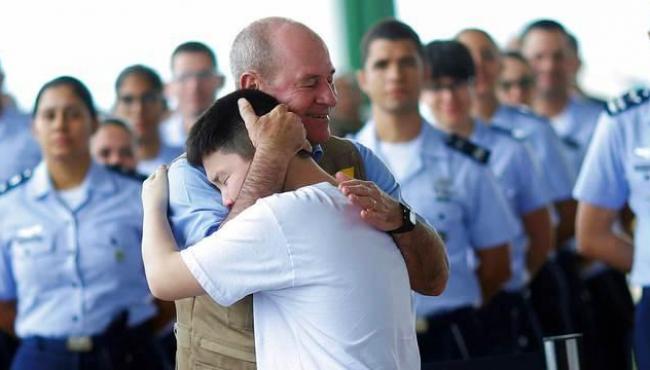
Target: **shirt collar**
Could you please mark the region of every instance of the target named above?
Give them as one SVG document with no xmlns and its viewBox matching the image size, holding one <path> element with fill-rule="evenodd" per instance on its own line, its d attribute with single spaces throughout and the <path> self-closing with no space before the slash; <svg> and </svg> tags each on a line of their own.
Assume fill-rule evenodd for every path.
<svg viewBox="0 0 650 370">
<path fill-rule="evenodd" d="M 89 195 L 96 191 L 99 194 L 106 194 L 114 192 L 116 187 L 114 180 L 111 176 L 109 170 L 104 167 L 92 162 L 84 181 L 86 183 L 85 187 L 86 195 Z M 33 198 L 42 198 L 53 192 L 56 192 L 49 174 L 45 161 L 42 161 L 34 170 L 31 181 L 27 185 L 28 194 Z"/>
</svg>

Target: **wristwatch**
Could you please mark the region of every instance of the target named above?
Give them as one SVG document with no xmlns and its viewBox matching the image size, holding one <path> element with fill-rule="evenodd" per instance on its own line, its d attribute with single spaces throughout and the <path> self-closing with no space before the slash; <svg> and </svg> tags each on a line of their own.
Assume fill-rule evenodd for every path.
<svg viewBox="0 0 650 370">
<path fill-rule="evenodd" d="M 402 225 L 396 229 L 388 231 L 389 234 L 398 234 L 407 232 L 412 231 L 415 227 L 417 223 L 417 215 L 413 212 L 411 210 L 406 204 L 400 202 L 400 206 L 402 213 Z"/>
</svg>

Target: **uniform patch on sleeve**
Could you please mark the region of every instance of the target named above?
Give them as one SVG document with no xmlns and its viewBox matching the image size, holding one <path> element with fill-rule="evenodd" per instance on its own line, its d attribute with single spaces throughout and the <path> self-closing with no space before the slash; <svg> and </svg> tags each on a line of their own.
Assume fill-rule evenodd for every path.
<svg viewBox="0 0 650 370">
<path fill-rule="evenodd" d="M 474 160 L 482 164 L 488 163 L 490 155 L 490 151 L 474 143 L 455 134 L 450 134 L 446 140 L 446 144 L 453 149 L 458 151 L 468 156 Z"/>
<path fill-rule="evenodd" d="M 606 110 L 610 116 L 613 116 L 623 112 L 633 107 L 637 106 L 650 99 L 650 90 L 646 89 L 638 89 L 629 92 L 625 94 L 620 97 L 613 99 L 608 102 L 606 106 Z"/>
</svg>

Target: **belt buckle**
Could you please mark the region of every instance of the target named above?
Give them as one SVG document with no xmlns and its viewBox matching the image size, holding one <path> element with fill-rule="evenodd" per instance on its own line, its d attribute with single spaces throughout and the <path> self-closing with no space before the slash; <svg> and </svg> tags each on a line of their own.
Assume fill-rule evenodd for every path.
<svg viewBox="0 0 650 370">
<path fill-rule="evenodd" d="M 422 317 L 417 317 L 416 320 L 416 326 L 415 324 L 416 329 L 416 333 L 420 334 L 424 334 L 428 332 L 429 328 L 429 324 L 427 319 Z"/>
<path fill-rule="evenodd" d="M 68 337 L 66 341 L 66 347 L 69 351 L 76 352 L 88 352 L 92 350 L 93 346 L 93 342 L 91 336 L 75 336 L 73 337 Z"/>
</svg>

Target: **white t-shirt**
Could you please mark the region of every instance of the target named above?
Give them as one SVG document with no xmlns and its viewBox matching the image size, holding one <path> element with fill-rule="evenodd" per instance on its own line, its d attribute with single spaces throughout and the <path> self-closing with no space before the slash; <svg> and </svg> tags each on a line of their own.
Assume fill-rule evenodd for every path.
<svg viewBox="0 0 650 370">
<path fill-rule="evenodd" d="M 359 212 L 337 188 L 326 182 L 261 199 L 215 233 L 181 252 L 186 265 L 212 299 L 222 305 L 231 305 L 249 294 L 253 294 L 257 367 L 261 369 L 420 369 L 420 360 L 415 332 L 411 291 L 405 263 L 399 251 L 389 236 L 370 227 L 359 217 Z"/>
<path fill-rule="evenodd" d="M 379 146 L 382 156 L 388 166 L 398 182 L 402 183 L 407 176 L 409 171 L 413 165 L 413 158 L 420 156 L 421 148 L 422 135 L 418 135 L 416 138 L 407 142 L 388 142 L 380 141 Z"/>
</svg>

